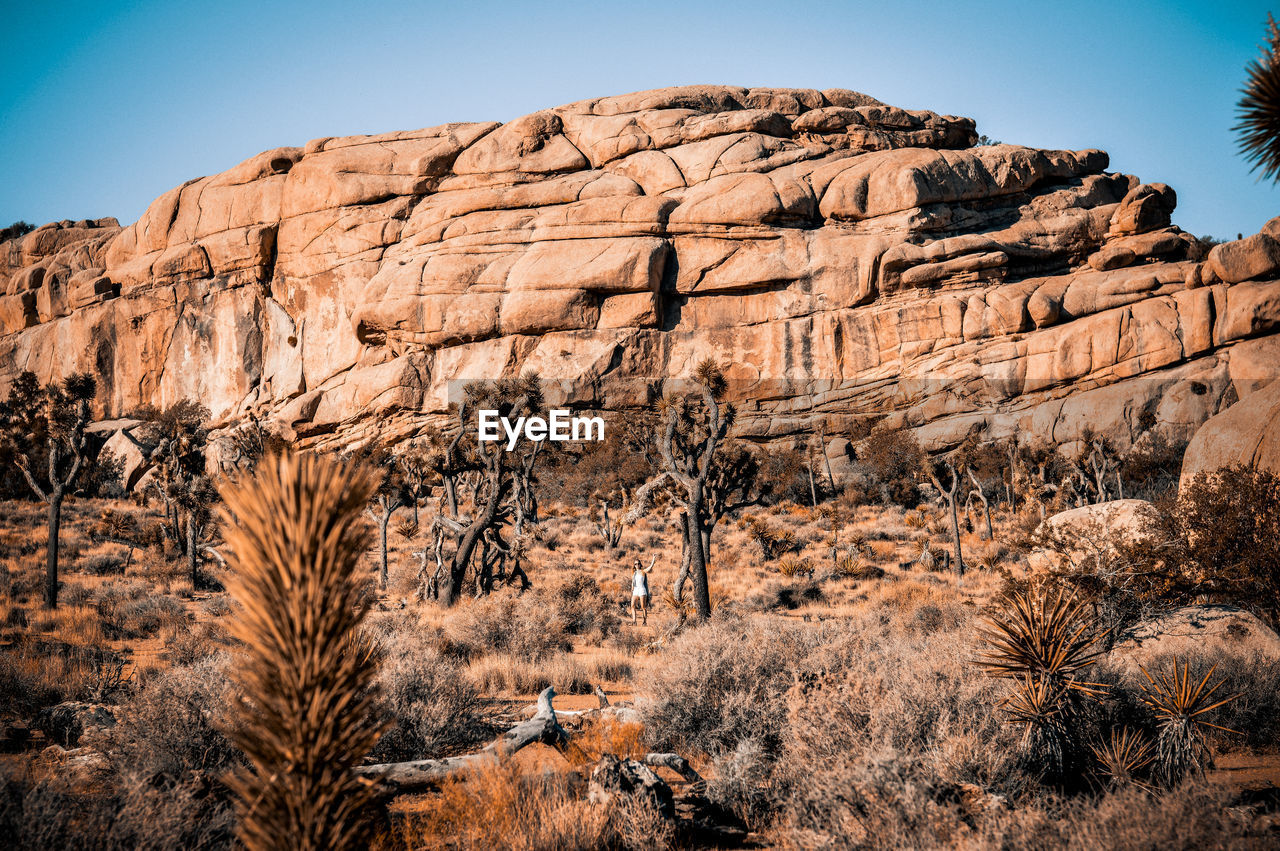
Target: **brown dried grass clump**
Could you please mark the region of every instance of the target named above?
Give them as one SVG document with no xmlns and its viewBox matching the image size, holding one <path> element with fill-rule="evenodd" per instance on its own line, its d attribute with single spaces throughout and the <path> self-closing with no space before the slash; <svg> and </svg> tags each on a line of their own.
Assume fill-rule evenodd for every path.
<svg viewBox="0 0 1280 851">
<path fill-rule="evenodd" d="M 229 628 L 245 645 L 233 672 L 249 701 L 238 705 L 228 734 L 247 756 L 252 770 L 234 774 L 228 781 L 239 798 L 239 838 L 248 849 L 361 847 L 370 837 L 367 811 L 376 789 L 351 771 L 374 745 L 381 731 L 374 708 L 376 663 L 369 644 L 356 633 L 368 610 L 356 573 L 358 561 L 371 543 L 370 530 L 360 516 L 378 482 L 368 469 L 320 457 L 284 455 L 264 460 L 249 481 L 223 485 L 225 536 L 231 551 L 229 589 L 239 605 Z"/>
</svg>

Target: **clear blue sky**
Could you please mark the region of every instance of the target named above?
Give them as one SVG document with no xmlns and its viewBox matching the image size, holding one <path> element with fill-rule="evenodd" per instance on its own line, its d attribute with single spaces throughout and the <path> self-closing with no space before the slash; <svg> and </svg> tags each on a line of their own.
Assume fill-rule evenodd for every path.
<svg viewBox="0 0 1280 851">
<path fill-rule="evenodd" d="M 1263 37 L 1267 5 L 1253 2 L 928 3 L 922 2 L 527 2 L 215 2 L 7 2 L 0 46 L 0 224 L 113 215 L 130 223 L 155 196 L 189 178 L 218 172 L 262 150 L 319 137 L 415 128 L 459 120 L 503 120 L 577 99 L 677 84 L 707 83 L 856 89 L 899 106 L 973 116 L 981 132 L 1003 141 L 1042 147 L 1107 149 L 1114 169 L 1171 184 L 1180 196 L 1176 221 L 1192 233 L 1228 236 L 1255 231 L 1280 209 L 1280 190 L 1249 175 L 1230 131 L 1243 70 Z"/>
</svg>

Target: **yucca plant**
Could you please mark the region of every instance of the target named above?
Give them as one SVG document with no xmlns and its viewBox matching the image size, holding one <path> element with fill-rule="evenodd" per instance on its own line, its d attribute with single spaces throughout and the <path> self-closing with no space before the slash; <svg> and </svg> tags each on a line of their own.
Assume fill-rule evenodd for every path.
<svg viewBox="0 0 1280 851">
<path fill-rule="evenodd" d="M 1074 751 L 1073 725 L 1074 721 L 1072 703 L 1064 686 L 1051 680 L 1024 675 L 1018 681 L 1012 693 L 1002 702 L 1001 707 L 1012 722 L 1022 728 L 1021 747 L 1024 755 L 1049 775 L 1055 777 L 1063 775 Z"/>
<path fill-rule="evenodd" d="M 990 648 L 976 662 L 994 676 L 1045 678 L 1075 693 L 1096 696 L 1105 692 L 1105 686 L 1080 679 L 1084 670 L 1093 665 L 1102 652 L 1097 646 L 1102 636 L 1091 621 L 1083 604 L 1067 593 L 1045 587 L 1039 592 L 1018 590 L 1005 598 L 1005 608 L 1002 615 L 986 619 L 978 630 Z"/>
<path fill-rule="evenodd" d="M 1004 610 L 978 628 L 988 650 L 974 661 L 991 675 L 1017 680 L 1013 693 L 1000 704 L 1012 722 L 1023 727 L 1022 748 L 1025 755 L 1038 764 L 1048 777 L 1066 780 L 1073 779 L 1069 770 L 1081 760 L 1077 731 L 1083 700 L 1105 695 L 1105 686 L 1083 679 L 1083 672 L 1093 665 L 1102 652 L 1095 648 L 1102 636 L 1087 616 L 1084 606 L 1062 591 L 1045 588 L 1038 592 L 1017 590 L 1005 598 Z"/>
<path fill-rule="evenodd" d="M 1153 744 L 1141 733 L 1125 727 L 1112 730 L 1108 739 L 1090 746 L 1097 761 L 1097 772 L 1110 791 L 1130 784 L 1149 791 L 1151 787 L 1138 777 L 1153 763 L 1155 756 Z"/>
<path fill-rule="evenodd" d="M 379 481 L 367 468 L 311 455 L 264 458 L 250 480 L 223 486 L 225 538 L 231 553 L 229 588 L 238 605 L 230 631 L 245 644 L 233 671 L 247 698 L 227 732 L 248 758 L 251 769 L 234 774 L 227 780 L 238 798 L 238 836 L 247 849 L 322 849 L 365 846 L 369 837 L 368 813 L 377 789 L 352 771 L 376 742 L 381 730 L 374 707 L 377 662 L 370 642 L 358 632 L 369 605 L 361 590 L 357 562 L 371 544 L 370 530 L 361 516 Z"/>
<path fill-rule="evenodd" d="M 776 567 L 777 571 L 785 577 L 792 578 L 800 576 L 807 576 L 813 574 L 813 566 L 809 558 L 787 557 L 778 561 Z"/>
<path fill-rule="evenodd" d="M 1267 39 L 1260 57 L 1246 66 L 1247 79 L 1237 106 L 1238 124 L 1232 129 L 1238 134 L 1241 153 L 1252 163 L 1252 170 L 1260 170 L 1263 177 L 1273 181 L 1280 180 L 1280 28 L 1272 16 L 1268 14 Z"/>
<path fill-rule="evenodd" d="M 1209 682 L 1217 668 L 1213 666 L 1198 682 L 1191 675 L 1189 661 L 1180 666 L 1175 659 L 1172 672 L 1161 672 L 1154 676 L 1143 667 L 1139 666 L 1147 682 L 1142 684 L 1142 700 L 1155 714 L 1159 728 L 1156 752 L 1158 774 L 1165 783 L 1172 785 L 1192 773 L 1202 774 L 1209 752 L 1205 732 L 1208 727 L 1232 733 L 1239 732 L 1209 722 L 1202 716 L 1238 698 L 1239 694 L 1213 701 L 1213 697 L 1225 682 L 1221 680 L 1209 687 Z"/>
</svg>

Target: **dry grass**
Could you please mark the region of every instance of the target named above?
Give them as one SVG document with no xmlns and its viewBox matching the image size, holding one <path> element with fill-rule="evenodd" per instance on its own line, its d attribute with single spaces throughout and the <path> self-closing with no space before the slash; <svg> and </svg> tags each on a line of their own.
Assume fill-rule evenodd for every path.
<svg viewBox="0 0 1280 851">
<path fill-rule="evenodd" d="M 589 804 L 585 799 L 584 781 L 576 774 L 563 772 L 527 775 L 510 762 L 480 769 L 463 778 L 445 784 L 439 794 L 421 800 L 412 808 L 393 812 L 391 832 L 378 847 L 384 849 L 445 848 L 456 849 L 511 849 L 517 851 L 593 851 L 604 848 L 665 848 L 675 843 L 672 829 L 657 813 L 637 802 L 615 800 L 607 804 Z"/>
</svg>

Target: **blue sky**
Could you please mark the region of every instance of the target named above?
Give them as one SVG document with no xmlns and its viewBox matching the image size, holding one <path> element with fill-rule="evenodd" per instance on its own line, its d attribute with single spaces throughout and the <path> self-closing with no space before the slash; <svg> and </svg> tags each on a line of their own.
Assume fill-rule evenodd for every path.
<svg viewBox="0 0 1280 851">
<path fill-rule="evenodd" d="M 1057 148 L 1108 149 L 1113 169 L 1172 185 L 1180 196 L 1175 221 L 1191 232 L 1226 237 L 1255 231 L 1280 209 L 1280 190 L 1251 176 L 1230 132 L 1244 68 L 1264 36 L 1266 3 L 789 2 L 546 2 L 360 3 L 176 2 L 20 4 L 5 9 L 0 98 L 0 224 L 113 215 L 129 223 L 159 194 L 189 178 L 219 172 L 262 150 L 325 136 L 407 129 L 460 120 L 507 120 L 537 109 L 595 96 L 687 83 L 851 88 L 896 105 L 973 116 L 981 132 L 1006 142 Z"/>
</svg>

